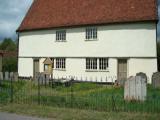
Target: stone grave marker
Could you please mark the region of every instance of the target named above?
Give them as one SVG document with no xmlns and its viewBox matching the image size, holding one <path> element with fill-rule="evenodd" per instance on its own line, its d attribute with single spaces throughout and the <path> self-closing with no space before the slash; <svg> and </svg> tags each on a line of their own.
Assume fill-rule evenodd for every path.
<svg viewBox="0 0 160 120">
<path fill-rule="evenodd" d="M 145 101 L 147 96 L 147 85 L 146 80 L 145 78 L 140 76 L 135 76 L 137 77 L 131 77 L 125 82 L 124 93 L 124 99 L 128 101 Z"/>
<path fill-rule="evenodd" d="M 145 73 L 141 72 L 140 72 L 135 75 L 138 76 L 139 76 L 145 79 L 146 79 L 146 83 L 147 81 L 147 75 Z"/>
<path fill-rule="evenodd" d="M 0 72 L 0 86 L 2 84 L 3 78 L 3 72 Z"/>
<path fill-rule="evenodd" d="M 35 79 L 37 82 L 39 78 L 41 75 L 41 73 L 40 72 L 36 72 L 35 75 Z"/>
<path fill-rule="evenodd" d="M 152 84 L 154 88 L 160 88 L 160 72 L 157 72 L 153 74 L 152 77 Z"/>
<path fill-rule="evenodd" d="M 14 72 L 13 77 L 14 81 L 18 81 L 18 73 L 16 72 Z"/>
<path fill-rule="evenodd" d="M 123 79 L 125 80 L 119 80 L 117 81 L 119 86 L 124 86 L 125 85 L 125 81 L 127 80 Z"/>
<path fill-rule="evenodd" d="M 50 74 L 45 74 L 45 84 L 49 84 L 50 76 Z"/>
<path fill-rule="evenodd" d="M 5 76 L 4 80 L 9 80 L 9 72 L 5 72 Z"/>
<path fill-rule="evenodd" d="M 3 80 L 3 72 L 0 72 L 0 80 Z"/>
<path fill-rule="evenodd" d="M 44 84 L 45 78 L 45 77 L 43 73 L 40 73 L 39 80 L 39 84 L 42 85 Z"/>
<path fill-rule="evenodd" d="M 11 72 L 9 74 L 9 80 L 13 80 L 14 76 L 14 74 L 15 73 Z"/>
</svg>

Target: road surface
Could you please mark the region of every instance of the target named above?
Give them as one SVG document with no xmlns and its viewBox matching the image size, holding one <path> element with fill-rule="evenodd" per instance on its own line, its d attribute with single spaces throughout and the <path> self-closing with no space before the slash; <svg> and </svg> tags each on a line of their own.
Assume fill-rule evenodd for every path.
<svg viewBox="0 0 160 120">
<path fill-rule="evenodd" d="M 37 118 L 35 117 L 31 117 L 20 115 L 8 113 L 0 112 L 0 120 L 46 120 L 48 119 Z"/>
</svg>

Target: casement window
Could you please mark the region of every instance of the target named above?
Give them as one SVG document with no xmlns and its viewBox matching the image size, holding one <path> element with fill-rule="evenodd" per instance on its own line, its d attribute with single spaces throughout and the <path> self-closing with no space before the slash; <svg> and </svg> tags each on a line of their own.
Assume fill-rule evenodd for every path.
<svg viewBox="0 0 160 120">
<path fill-rule="evenodd" d="M 86 58 L 86 70 L 107 70 L 108 68 L 108 59 L 106 58 Z"/>
<path fill-rule="evenodd" d="M 86 69 L 89 70 L 97 70 L 97 58 L 87 58 L 86 61 Z"/>
<path fill-rule="evenodd" d="M 86 40 L 96 40 L 97 38 L 97 28 L 95 27 L 88 27 L 90 28 L 86 28 Z"/>
<path fill-rule="evenodd" d="M 56 69 L 65 69 L 66 67 L 66 59 L 64 58 L 57 58 L 55 59 L 56 63 Z"/>
<path fill-rule="evenodd" d="M 108 59 L 106 58 L 99 58 L 99 70 L 107 70 L 108 66 Z"/>
<path fill-rule="evenodd" d="M 58 30 L 60 31 L 56 31 L 56 41 L 61 42 L 67 41 L 66 40 L 66 30 Z"/>
</svg>

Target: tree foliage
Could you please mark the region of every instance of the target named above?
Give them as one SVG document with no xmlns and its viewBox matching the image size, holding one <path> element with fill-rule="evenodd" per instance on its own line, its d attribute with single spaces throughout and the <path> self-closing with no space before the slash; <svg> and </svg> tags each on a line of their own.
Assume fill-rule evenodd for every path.
<svg viewBox="0 0 160 120">
<path fill-rule="evenodd" d="M 10 38 L 5 38 L 1 44 L 0 45 L 0 50 L 12 51 L 16 51 L 16 49 L 17 47 L 15 42 Z"/>
<path fill-rule="evenodd" d="M 3 67 L 2 65 L 3 71 L 13 71 L 13 72 L 17 71 L 17 57 L 16 56 L 13 56 L 9 57 L 4 57 L 3 60 Z M 16 52 L 17 50 L 17 46 L 16 42 L 15 42 L 10 38 L 5 38 L 0 44 L 0 50 Z"/>
</svg>

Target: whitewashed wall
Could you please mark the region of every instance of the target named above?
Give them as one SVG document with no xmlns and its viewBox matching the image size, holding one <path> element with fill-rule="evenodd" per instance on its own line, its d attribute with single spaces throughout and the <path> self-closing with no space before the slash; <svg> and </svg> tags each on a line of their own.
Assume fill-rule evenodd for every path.
<svg viewBox="0 0 160 120">
<path fill-rule="evenodd" d="M 109 67 L 107 71 L 103 71 L 103 72 L 98 70 L 93 72 L 86 71 L 86 63 L 85 58 L 67 58 L 66 61 L 66 70 L 62 71 L 62 70 L 53 69 L 53 77 L 58 78 L 65 78 L 74 77 L 78 80 L 88 81 L 92 80 L 93 81 L 112 82 L 116 80 L 117 76 L 117 59 L 112 58 L 108 60 L 109 64 Z M 19 69 L 18 67 L 19 76 L 28 77 L 33 76 L 33 59 L 31 58 L 19 58 Z M 44 66 L 43 61 L 44 63 L 45 58 L 40 58 L 40 72 L 44 72 Z"/>
<path fill-rule="evenodd" d="M 86 71 L 85 65 L 86 63 L 85 58 L 67 58 L 66 61 L 66 70 L 64 71 L 53 69 L 53 77 L 58 78 L 70 78 L 68 77 L 73 76 L 78 80 L 86 81 L 92 80 L 90 81 L 114 82 L 117 78 L 117 58 L 110 58 L 108 62 L 109 62 L 109 67 L 107 71 L 97 71 L 99 70 L 92 72 Z M 131 58 L 129 59 L 128 60 L 128 71 L 127 76 L 135 76 L 137 72 L 142 72 L 146 73 L 148 78 L 148 82 L 151 83 L 151 78 L 153 73 L 157 71 L 157 60 L 155 59 Z M 33 76 L 33 59 L 27 58 L 20 58 L 19 61 L 19 75 L 22 76 L 28 77 Z M 40 72 L 44 72 L 44 66 L 43 61 L 44 63 L 45 58 L 40 58 Z"/>
<path fill-rule="evenodd" d="M 151 83 L 151 78 L 154 72 L 157 72 L 157 59 L 151 59 L 147 58 L 149 59 L 141 58 L 143 59 L 135 58 L 131 58 L 133 59 L 129 59 L 128 62 L 128 76 L 134 76 L 137 74 L 135 73 L 142 72 L 146 73 L 146 74 L 148 78 L 148 82 Z"/>
<path fill-rule="evenodd" d="M 33 76 L 33 59 L 31 58 L 19 58 L 18 61 L 18 70 L 19 76 L 28 77 Z"/>
<path fill-rule="evenodd" d="M 84 58 L 67 58 L 66 61 L 66 71 L 53 70 L 53 76 L 57 78 L 63 76 L 61 77 L 65 77 L 74 76 L 77 80 L 92 81 L 97 81 L 95 80 L 104 82 L 108 81 L 106 82 L 112 82 L 112 79 L 114 82 L 117 76 L 117 60 L 113 58 L 114 59 L 109 59 L 109 67 L 107 71 L 103 71 L 103 72 L 99 70 L 95 71 L 86 71 L 86 59 Z"/>
<path fill-rule="evenodd" d="M 120 25 L 122 24 L 116 25 L 98 26 L 98 40 L 96 41 L 85 41 L 85 27 L 79 28 L 77 28 L 67 29 L 67 42 L 57 42 L 55 41 L 56 37 L 55 30 L 36 31 L 34 32 L 24 32 L 20 33 L 19 50 L 19 56 L 22 57 L 50 57 L 85 57 L 95 57 L 93 56 L 106 57 L 156 57 L 156 24 L 152 23 L 148 24 L 142 23 L 144 24 L 126 24 Z"/>
<path fill-rule="evenodd" d="M 151 77 L 152 73 L 157 71 L 156 50 L 156 23 L 143 23 L 139 24 L 131 24 L 98 26 L 98 39 L 95 41 L 85 41 L 85 27 L 77 28 L 67 29 L 67 42 L 55 42 L 56 36 L 55 34 L 56 30 L 51 30 L 28 32 L 24 32 L 20 33 L 19 42 L 19 66 L 18 70 L 20 76 L 33 76 L 33 60 L 32 58 L 36 57 L 40 57 L 40 72 L 43 72 L 43 61 L 46 59 L 43 57 L 66 57 L 66 71 L 53 70 L 54 77 L 71 76 L 75 76 L 79 79 L 84 79 L 82 80 L 91 79 L 101 81 L 105 81 L 107 76 L 113 77 L 117 76 L 117 59 L 122 57 L 128 58 L 128 77 L 134 75 L 138 72 L 143 72 L 147 73 L 147 76 Z M 99 72 L 101 71 L 93 72 L 87 72 L 85 68 L 85 57 L 109 57 L 109 68 L 107 72 Z M 108 82 L 112 82 L 112 78 L 107 79 Z"/>
</svg>

